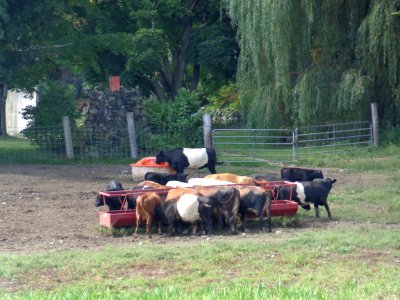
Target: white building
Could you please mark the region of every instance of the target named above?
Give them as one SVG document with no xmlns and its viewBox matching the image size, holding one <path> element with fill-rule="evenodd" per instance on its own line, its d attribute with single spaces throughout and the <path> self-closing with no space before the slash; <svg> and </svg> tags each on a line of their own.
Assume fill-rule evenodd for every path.
<svg viewBox="0 0 400 300">
<path fill-rule="evenodd" d="M 13 90 L 8 90 L 7 94 L 6 105 L 6 124 L 7 134 L 12 135 L 17 135 L 22 130 L 26 128 L 28 120 L 23 119 L 22 114 L 22 110 L 29 105 L 36 106 L 36 92 L 31 99 L 27 94 Z"/>
</svg>

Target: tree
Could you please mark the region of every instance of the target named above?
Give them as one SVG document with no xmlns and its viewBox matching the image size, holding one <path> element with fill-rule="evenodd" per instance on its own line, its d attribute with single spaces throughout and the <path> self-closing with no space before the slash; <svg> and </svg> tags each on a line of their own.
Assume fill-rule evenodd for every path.
<svg viewBox="0 0 400 300">
<path fill-rule="evenodd" d="M 32 92 L 37 84 L 45 79 L 58 78 L 63 67 L 66 62 L 62 49 L 72 45 L 71 35 L 75 32 L 73 19 L 73 1 L 62 1 L 42 0 L 38 1 L 20 0 L 0 0 L 0 135 L 6 135 L 6 121 L 5 106 L 7 90 L 15 88 L 28 92 Z"/>
<path fill-rule="evenodd" d="M 79 45 L 74 49 L 81 49 L 78 54 L 80 58 L 79 67 L 87 79 L 95 83 L 107 80 L 108 76 L 117 74 L 122 76 L 124 86 L 140 86 L 146 96 L 152 91 L 161 101 L 176 96 L 181 88 L 197 90 L 201 78 L 217 78 L 223 81 L 233 77 L 236 69 L 237 49 L 234 31 L 230 25 L 230 20 L 225 11 L 220 9 L 220 1 L 180 0 L 103 1 L 98 0 L 89 5 L 85 15 L 85 23 Z"/>
<path fill-rule="evenodd" d="M 273 127 L 318 124 L 343 120 L 365 119 L 369 116 L 370 102 L 377 102 L 380 109 L 380 118 L 385 124 L 400 125 L 400 23 L 398 18 L 391 13 L 399 10 L 399 0 L 371 0 L 349 1 L 334 0 L 270 1 L 248 0 L 250 1 L 226 0 L 230 14 L 237 26 L 239 43 L 241 51 L 238 66 L 237 79 L 242 105 L 249 127 Z"/>
</svg>

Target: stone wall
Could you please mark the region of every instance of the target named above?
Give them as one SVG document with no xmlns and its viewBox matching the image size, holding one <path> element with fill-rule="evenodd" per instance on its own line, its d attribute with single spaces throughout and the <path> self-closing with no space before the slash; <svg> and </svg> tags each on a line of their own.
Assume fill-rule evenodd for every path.
<svg viewBox="0 0 400 300">
<path fill-rule="evenodd" d="M 90 93 L 90 104 L 88 109 L 85 123 L 87 128 L 94 128 L 98 129 L 103 128 L 126 128 L 127 126 L 126 116 L 127 112 L 133 112 L 134 114 L 135 123 L 141 126 L 145 124 L 143 103 L 143 99 L 139 92 L 135 90 L 126 90 L 124 87 L 118 92 L 112 92 L 108 89 L 101 90 L 97 89 Z"/>
<path fill-rule="evenodd" d="M 90 99 L 88 107 L 85 108 L 86 113 L 85 124 L 85 129 L 87 130 L 85 146 L 85 152 L 105 153 L 108 150 L 101 148 L 122 147 L 127 147 L 128 138 L 127 131 L 127 112 L 133 112 L 135 124 L 135 128 L 138 138 L 142 139 L 151 133 L 146 124 L 143 105 L 143 99 L 140 93 L 136 90 L 128 90 L 122 87 L 119 92 L 112 92 L 108 89 L 96 89 L 89 94 Z M 90 142 L 90 150 L 88 150 Z M 102 154 L 95 154 L 97 156 Z"/>
</svg>

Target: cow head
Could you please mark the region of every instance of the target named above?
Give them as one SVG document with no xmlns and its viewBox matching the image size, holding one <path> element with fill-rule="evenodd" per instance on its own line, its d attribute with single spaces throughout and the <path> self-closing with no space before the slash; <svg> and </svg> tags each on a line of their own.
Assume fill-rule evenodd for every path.
<svg viewBox="0 0 400 300">
<path fill-rule="evenodd" d="M 157 153 L 155 163 L 157 164 L 161 164 L 159 163 L 165 162 L 164 154 L 163 151 L 161 151 Z"/>
<path fill-rule="evenodd" d="M 116 191 L 123 190 L 123 186 L 122 185 L 119 181 L 113 180 L 112 180 L 107 184 L 106 191 Z"/>
<path fill-rule="evenodd" d="M 95 205 L 95 207 L 103 206 L 104 205 L 102 196 L 100 195 L 99 194 L 96 198 Z"/>
<path fill-rule="evenodd" d="M 316 170 L 315 173 L 315 178 L 325 179 L 324 178 L 322 170 Z"/>
</svg>

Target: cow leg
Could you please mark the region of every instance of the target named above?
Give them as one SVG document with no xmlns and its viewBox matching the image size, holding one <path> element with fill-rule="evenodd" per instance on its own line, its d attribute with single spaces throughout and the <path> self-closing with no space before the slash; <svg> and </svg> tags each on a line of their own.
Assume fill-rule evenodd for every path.
<svg viewBox="0 0 400 300">
<path fill-rule="evenodd" d="M 328 217 L 329 220 L 332 220 L 332 218 L 329 207 L 327 201 L 327 200 L 323 201 L 322 202 L 322 203 L 324 206 L 326 210 Z"/>
<path fill-rule="evenodd" d="M 233 213 L 229 213 L 230 216 L 228 216 L 229 223 L 230 225 L 230 229 L 232 234 L 236 234 L 238 233 L 237 230 L 237 218 Z"/>
<path fill-rule="evenodd" d="M 271 232 L 272 231 L 271 212 L 270 207 L 267 207 L 266 210 L 266 215 L 268 227 L 268 232 Z"/>
<path fill-rule="evenodd" d="M 314 206 L 316 218 L 319 218 L 320 217 L 319 212 L 319 208 L 318 204 L 315 203 Z"/>
<path fill-rule="evenodd" d="M 151 233 L 152 217 L 153 216 L 148 216 L 146 224 L 146 233 L 148 237 L 148 238 L 152 238 Z"/>
<path fill-rule="evenodd" d="M 209 165 L 207 166 L 211 174 L 216 174 L 217 173 L 216 170 L 215 166 L 211 166 Z"/>
<path fill-rule="evenodd" d="M 135 234 L 139 233 L 138 232 L 138 231 L 140 224 L 140 216 L 136 215 L 136 225 Z"/>
</svg>

